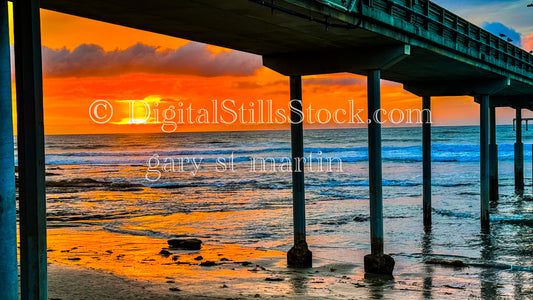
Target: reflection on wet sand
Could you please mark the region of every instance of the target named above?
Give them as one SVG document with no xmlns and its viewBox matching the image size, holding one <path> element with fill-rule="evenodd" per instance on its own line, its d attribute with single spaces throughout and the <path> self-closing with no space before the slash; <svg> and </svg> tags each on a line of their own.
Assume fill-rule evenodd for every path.
<svg viewBox="0 0 533 300">
<path fill-rule="evenodd" d="M 423 279 L 423 293 L 424 299 L 432 299 L 433 274 L 434 268 L 432 265 L 426 264 L 424 266 L 424 271 L 425 273 Z M 432 245 L 432 241 L 433 239 L 430 226 L 429 228 L 425 228 L 423 237 L 422 242 L 422 257 L 424 261 L 430 259 L 430 255 L 433 254 Z"/>
</svg>

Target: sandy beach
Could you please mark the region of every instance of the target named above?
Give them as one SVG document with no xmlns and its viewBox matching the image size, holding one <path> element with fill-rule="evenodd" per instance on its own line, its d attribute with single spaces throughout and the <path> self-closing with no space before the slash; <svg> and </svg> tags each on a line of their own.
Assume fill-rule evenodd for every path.
<svg viewBox="0 0 533 300">
<path fill-rule="evenodd" d="M 315 251 L 314 267 L 309 269 L 292 269 L 286 267 L 285 256 L 283 252 L 240 247 L 236 245 L 213 245 L 207 240 L 200 250 L 168 250 L 165 240 L 102 232 L 86 231 L 82 228 L 51 228 L 49 232 L 49 299 L 223 299 L 274 298 L 335 299 L 420 299 L 424 298 L 447 299 L 467 299 L 486 298 L 491 289 L 502 288 L 479 280 L 475 274 L 479 271 L 472 267 L 461 268 L 435 265 L 424 265 L 422 258 L 420 264 L 409 264 L 396 254 L 397 266 L 394 278 L 372 277 L 366 279 L 363 273 L 362 253 L 344 250 L 336 253 L 359 256 L 361 264 L 353 264 L 322 258 L 332 253 Z M 161 249 L 167 249 L 171 254 L 160 254 Z M 526 298 L 532 294 L 525 292 L 521 295 Z"/>
</svg>

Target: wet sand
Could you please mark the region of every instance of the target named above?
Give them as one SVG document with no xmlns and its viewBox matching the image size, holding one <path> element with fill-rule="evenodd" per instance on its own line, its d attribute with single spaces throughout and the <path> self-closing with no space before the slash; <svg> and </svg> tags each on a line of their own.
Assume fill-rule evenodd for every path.
<svg viewBox="0 0 533 300">
<path fill-rule="evenodd" d="M 483 295 L 478 281 L 469 277 L 469 268 L 421 265 L 413 266 L 405 263 L 401 257 L 396 257 L 397 267 L 394 279 L 364 277 L 362 264 L 350 264 L 323 257 L 330 254 L 315 250 L 314 268 L 308 269 L 292 269 L 285 266 L 285 254 L 279 251 L 245 248 L 235 245 L 221 245 L 205 240 L 201 250 L 175 250 L 167 248 L 167 240 L 97 231 L 79 227 L 75 228 L 52 228 L 48 230 L 49 244 L 49 299 L 193 299 L 198 298 L 221 299 L 273 298 L 338 299 L 421 299 L 425 298 L 444 299 L 478 299 Z M 362 260 L 363 252 L 338 252 L 342 255 L 354 255 Z M 159 254 L 162 249 L 168 250 L 171 254 Z"/>
</svg>

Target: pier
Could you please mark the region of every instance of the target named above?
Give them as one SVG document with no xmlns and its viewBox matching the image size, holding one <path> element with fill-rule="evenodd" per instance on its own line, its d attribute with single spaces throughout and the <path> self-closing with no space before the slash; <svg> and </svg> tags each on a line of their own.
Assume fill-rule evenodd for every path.
<svg viewBox="0 0 533 300">
<path fill-rule="evenodd" d="M 252 53 L 262 56 L 263 65 L 288 77 L 290 84 L 290 96 L 300 107 L 304 102 L 301 76 L 345 72 L 368 76 L 368 120 L 373 120 L 385 99 L 381 99 L 380 80 L 385 79 L 403 84 L 404 89 L 421 98 L 420 107 L 430 113 L 432 96 L 471 96 L 479 104 L 480 130 L 480 230 L 490 230 L 489 202 L 498 198 L 498 165 L 495 119 L 497 106 L 515 108 L 517 124 L 522 124 L 521 110 L 529 108 L 533 97 L 533 55 L 428 0 L 239 0 L 217 1 L 200 0 L 180 1 L 149 1 L 104 0 L 82 1 L 46 0 L 13 0 L 14 13 L 16 94 L 17 101 L 20 239 L 20 279 L 22 299 L 47 299 L 46 203 L 40 14 L 41 8 Z M 4 299 L 18 299 L 16 219 L 11 92 L 10 49 L 8 31 L 7 0 L 0 0 L 0 78 L 1 148 L 0 165 L 4 174 L 0 183 L 0 230 L 2 234 L 0 249 L 4 266 L 0 273 L 0 290 L 5 293 Z M 385 254 L 382 183 L 381 128 L 379 122 L 368 123 L 370 223 L 370 238 L 371 252 L 364 259 L 366 272 L 389 275 L 393 272 L 394 260 Z M 306 239 L 303 127 L 301 123 L 291 125 L 293 188 L 294 247 L 288 253 L 288 267 L 312 267 L 312 245 L 308 245 Z M 422 144 L 423 150 L 423 225 L 427 231 L 431 231 L 431 126 L 429 113 L 424 113 Z M 517 193 L 523 193 L 523 148 L 521 126 L 517 126 L 515 149 L 515 188 Z"/>
</svg>

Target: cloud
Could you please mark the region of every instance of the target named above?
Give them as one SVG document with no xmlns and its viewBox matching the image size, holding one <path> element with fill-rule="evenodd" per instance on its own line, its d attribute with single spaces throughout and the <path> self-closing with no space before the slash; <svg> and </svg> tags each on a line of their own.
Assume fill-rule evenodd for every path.
<svg viewBox="0 0 533 300">
<path fill-rule="evenodd" d="M 206 77 L 211 77 L 225 75 L 244 76 L 253 74 L 262 67 L 261 57 L 256 55 L 237 51 L 229 51 L 214 53 L 208 50 L 206 44 L 191 42 L 175 50 L 171 49 L 159 51 L 157 47 L 145 45 L 140 43 L 126 49 L 105 52 L 102 47 L 92 44 L 83 44 L 71 51 L 65 48 L 61 49 L 53 49 L 43 46 L 42 50 L 43 56 L 43 76 L 56 77 L 101 77 L 116 76 L 129 73 L 139 73 L 177 75 L 192 75 Z"/>
<path fill-rule="evenodd" d="M 345 86 L 360 85 L 364 85 L 366 84 L 366 80 L 367 79 L 363 78 L 343 77 L 345 78 L 311 78 L 305 79 L 303 80 L 303 84 L 308 85 L 330 85 Z"/>
<path fill-rule="evenodd" d="M 514 30 L 514 29 L 507 26 L 501 23 L 497 22 L 490 23 L 486 22 L 482 24 L 483 29 L 484 29 L 497 36 L 501 36 L 499 35 L 502 34 L 506 35 L 506 37 L 502 37 L 505 41 L 508 38 L 513 39 L 512 44 L 517 45 L 515 46 L 521 47 L 521 34 Z"/>
<path fill-rule="evenodd" d="M 525 49 L 526 51 L 530 51 L 533 50 L 533 34 L 532 34 L 528 36 L 524 36 L 522 37 L 522 41 L 523 49 Z"/>
<path fill-rule="evenodd" d="M 463 0 L 459 1 L 455 0 L 434 0 L 434 2 L 470 21 L 477 25 L 487 22 L 499 22 L 511 27 L 523 35 L 527 35 L 533 32 L 533 22 L 531 22 L 531 14 L 533 9 L 527 8 L 527 4 L 532 1 L 526 0 Z"/>
</svg>

